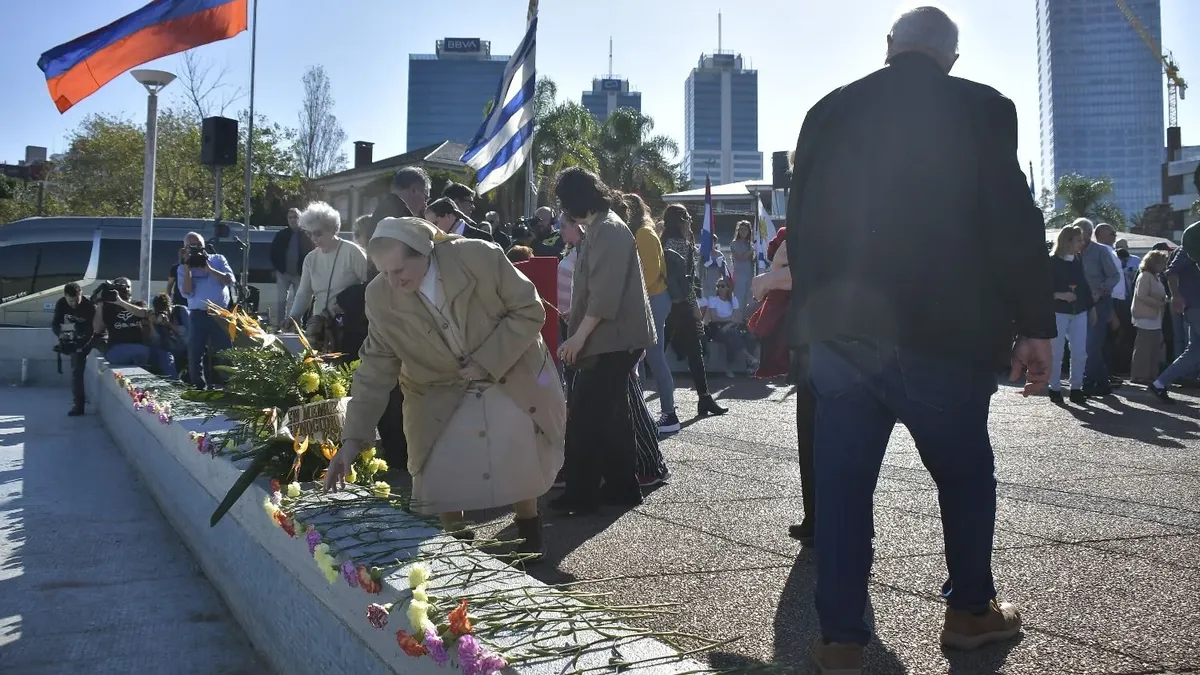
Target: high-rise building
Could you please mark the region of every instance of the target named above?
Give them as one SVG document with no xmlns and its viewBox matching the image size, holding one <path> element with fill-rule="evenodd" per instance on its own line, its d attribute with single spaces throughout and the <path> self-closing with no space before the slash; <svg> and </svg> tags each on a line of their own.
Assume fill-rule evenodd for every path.
<svg viewBox="0 0 1200 675">
<path fill-rule="evenodd" d="M 447 38 L 437 41 L 435 54 L 409 54 L 407 149 L 411 150 L 448 141 L 467 145 L 473 139 L 484 119 L 487 104 L 496 96 L 509 56 L 491 54 L 491 42 L 478 38 Z"/>
<path fill-rule="evenodd" d="M 1113 179 L 1116 203 L 1129 218 L 1162 199 L 1162 166 L 1166 158 L 1162 67 L 1113 0 L 1036 0 L 1037 47 L 1038 52 L 1042 186 L 1053 187 L 1059 177 L 1072 173 Z M 1161 41 L 1160 0 L 1124 0 L 1155 41 Z"/>
<path fill-rule="evenodd" d="M 758 72 L 743 67 L 743 56 L 719 50 L 715 53 L 702 55 L 696 68 L 692 70 L 685 83 L 685 132 L 683 170 L 691 178 L 693 186 L 703 185 L 706 175 L 716 184 L 762 179 L 763 174 L 763 156 L 758 147 Z"/>
<path fill-rule="evenodd" d="M 582 104 L 592 115 L 598 123 L 602 123 L 614 112 L 620 108 L 630 108 L 641 112 L 641 92 L 630 91 L 630 84 L 628 80 L 610 75 L 604 78 L 597 78 L 593 80 L 593 87 L 591 91 L 583 91 L 582 96 Z"/>
</svg>

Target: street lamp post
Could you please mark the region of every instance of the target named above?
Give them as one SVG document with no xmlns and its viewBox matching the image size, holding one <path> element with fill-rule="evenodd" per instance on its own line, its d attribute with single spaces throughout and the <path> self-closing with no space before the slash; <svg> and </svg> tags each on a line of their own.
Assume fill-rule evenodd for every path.
<svg viewBox="0 0 1200 675">
<path fill-rule="evenodd" d="M 141 69 L 132 71 L 131 75 L 146 88 L 148 93 L 145 156 L 143 191 L 143 212 L 142 216 L 138 297 L 142 299 L 149 305 L 151 301 L 151 260 L 153 225 L 157 129 L 157 93 L 175 79 L 175 74 L 157 70 Z"/>
</svg>

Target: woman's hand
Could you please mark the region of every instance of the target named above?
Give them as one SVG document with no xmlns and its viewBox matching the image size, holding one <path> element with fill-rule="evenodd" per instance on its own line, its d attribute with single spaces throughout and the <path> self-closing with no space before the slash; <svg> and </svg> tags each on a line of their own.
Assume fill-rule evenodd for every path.
<svg viewBox="0 0 1200 675">
<path fill-rule="evenodd" d="M 324 481 L 324 490 L 331 491 L 344 489 L 345 483 L 345 477 L 349 472 L 353 463 L 360 453 L 361 449 L 359 441 L 347 438 L 330 463 Z"/>
<path fill-rule="evenodd" d="M 575 363 L 584 345 L 584 341 L 577 334 L 560 345 L 558 353 L 560 360 L 570 365 Z"/>
<path fill-rule="evenodd" d="M 489 376 L 488 372 L 481 366 L 474 361 L 470 361 L 467 365 L 459 370 L 460 376 L 468 382 L 481 381 L 486 380 Z"/>
</svg>

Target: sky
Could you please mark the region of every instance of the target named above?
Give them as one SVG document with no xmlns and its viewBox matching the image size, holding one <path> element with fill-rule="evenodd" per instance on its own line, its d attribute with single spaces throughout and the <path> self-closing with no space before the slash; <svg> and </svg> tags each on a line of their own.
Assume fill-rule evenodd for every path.
<svg viewBox="0 0 1200 675">
<path fill-rule="evenodd" d="M 887 29 L 899 11 L 920 3 L 891 0 L 737 0 L 608 0 L 600 4 L 567 0 L 540 0 L 537 70 L 557 82 L 559 95 L 577 100 L 595 77 L 607 74 L 609 37 L 613 42 L 613 73 L 625 77 L 642 95 L 643 111 L 655 120 L 657 131 L 683 142 L 684 82 L 701 55 L 718 48 L 718 12 L 722 17 L 721 47 L 741 53 L 759 74 L 759 142 L 769 176 L 771 151 L 792 149 L 806 111 L 830 90 L 882 67 Z M 442 0 L 436 3 L 407 0 L 259 0 L 255 110 L 282 124 L 296 126 L 302 74 L 311 65 L 323 65 L 331 78 L 337 116 L 346 132 L 348 159 L 355 140 L 373 141 L 376 160 L 405 151 L 408 53 L 433 53 L 435 41 L 444 37 L 479 37 L 492 42 L 492 54 L 510 54 L 524 33 L 527 0 Z M 5 18 L 0 27 L 5 59 L 0 71 L 0 162 L 23 159 L 25 145 L 47 146 L 52 154 L 67 149 L 69 132 L 91 113 L 119 114 L 138 121 L 145 119 L 145 90 L 130 76 L 124 74 L 61 116 L 55 109 L 36 63 L 42 52 L 104 25 L 144 4 L 146 0 L 44 0 L 40 2 L 1 1 Z M 960 57 L 953 74 L 989 84 L 1014 100 L 1019 116 L 1019 155 L 1023 166 L 1039 164 L 1037 68 L 1034 0 L 945 0 L 938 4 L 960 23 Z M 1200 42 L 1188 37 L 1185 27 L 1200 25 L 1200 1 L 1162 0 L 1163 44 L 1175 54 L 1185 80 L 1200 72 Z M 228 68 L 228 84 L 248 90 L 250 34 L 195 49 L 204 62 Z M 1184 100 L 1179 109 L 1184 145 L 1200 144 L 1200 101 Z M 142 66 L 178 72 L 181 56 L 175 55 Z M 179 104 L 179 84 L 164 90 L 162 105 Z"/>
</svg>

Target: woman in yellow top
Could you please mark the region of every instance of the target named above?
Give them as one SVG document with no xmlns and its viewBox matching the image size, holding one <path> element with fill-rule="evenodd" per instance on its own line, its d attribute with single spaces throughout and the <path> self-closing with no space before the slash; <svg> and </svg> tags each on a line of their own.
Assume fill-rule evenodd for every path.
<svg viewBox="0 0 1200 675">
<path fill-rule="evenodd" d="M 676 414 L 674 396 L 675 383 L 665 355 L 665 324 L 672 305 L 668 290 L 663 248 L 647 206 L 638 194 L 624 195 L 629 213 L 628 224 L 633 231 L 640 260 L 647 294 L 652 312 L 657 337 L 654 346 L 646 350 L 646 360 L 654 378 L 659 396 L 661 412 L 657 424 L 659 433 L 674 433 L 679 431 L 681 426 Z"/>
</svg>

